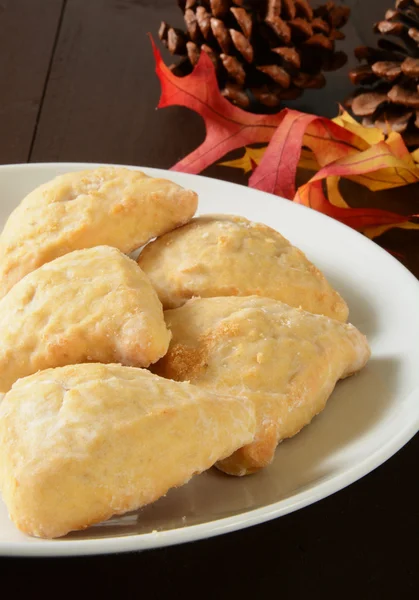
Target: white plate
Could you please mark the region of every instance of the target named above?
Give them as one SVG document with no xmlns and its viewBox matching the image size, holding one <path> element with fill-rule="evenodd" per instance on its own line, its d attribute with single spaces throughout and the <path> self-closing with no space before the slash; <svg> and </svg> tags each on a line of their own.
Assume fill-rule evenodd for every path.
<svg viewBox="0 0 419 600">
<path fill-rule="evenodd" d="M 350 309 L 350 320 L 368 336 L 372 349 L 372 359 L 359 375 L 339 383 L 323 413 L 293 439 L 284 442 L 278 449 L 274 463 L 264 471 L 246 478 L 232 478 L 213 470 L 194 478 L 187 486 L 170 492 L 165 498 L 141 510 L 53 541 L 30 538 L 18 532 L 8 518 L 5 506 L 0 502 L 0 554 L 46 556 L 106 553 L 152 548 L 204 538 L 243 528 L 275 518 L 315 502 L 343 488 L 371 471 L 397 452 L 418 430 L 419 418 L 419 283 L 403 266 L 377 245 L 348 228 L 316 212 L 288 201 L 244 187 L 207 178 L 145 168 L 149 174 L 168 177 L 200 193 L 200 213 L 216 212 L 235 213 L 267 224 L 277 229 L 305 252 L 323 271 L 348 302 Z M 0 166 L 0 217 L 2 224 L 10 212 L 29 191 L 59 174 L 93 166 L 86 164 L 61 163 Z"/>
</svg>

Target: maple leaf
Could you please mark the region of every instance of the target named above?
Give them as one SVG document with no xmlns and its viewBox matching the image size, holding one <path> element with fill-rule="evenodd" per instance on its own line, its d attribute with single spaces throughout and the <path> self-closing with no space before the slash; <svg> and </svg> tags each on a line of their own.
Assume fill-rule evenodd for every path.
<svg viewBox="0 0 419 600">
<path fill-rule="evenodd" d="M 183 77 L 176 77 L 165 64 L 151 36 L 150 35 L 156 64 L 156 72 L 161 84 L 161 95 L 158 108 L 176 105 L 184 106 L 198 113 L 204 119 L 206 127 L 206 136 L 204 142 L 195 150 L 173 166 L 171 170 L 193 173 L 198 173 L 221 158 L 230 151 L 247 145 L 251 143 L 268 142 L 283 118 L 281 113 L 270 115 L 259 115 L 247 112 L 233 105 L 221 95 L 219 90 L 214 67 L 206 52 L 201 52 L 199 60 L 192 73 Z"/>
</svg>

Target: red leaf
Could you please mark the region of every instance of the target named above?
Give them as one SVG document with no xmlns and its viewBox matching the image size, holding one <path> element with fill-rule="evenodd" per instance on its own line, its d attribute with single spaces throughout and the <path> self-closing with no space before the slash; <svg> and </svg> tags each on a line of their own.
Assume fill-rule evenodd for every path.
<svg viewBox="0 0 419 600">
<path fill-rule="evenodd" d="M 283 118 L 283 114 L 279 113 L 272 115 L 259 115 L 247 112 L 233 105 L 221 95 L 216 78 L 214 66 L 206 53 L 202 51 L 198 63 L 191 74 L 183 77 L 176 77 L 163 62 L 161 55 L 154 42 L 151 38 L 156 65 L 156 72 L 161 82 L 161 96 L 158 106 L 160 108 L 175 105 L 185 106 L 201 115 L 205 122 L 206 128 L 206 137 L 204 142 L 194 151 L 172 167 L 172 170 L 194 173 L 198 173 L 215 162 L 230 151 L 244 146 L 251 143 L 262 142 L 268 142 Z"/>
<path fill-rule="evenodd" d="M 259 165 L 249 179 L 249 186 L 258 189 L 279 195 L 289 199 L 293 198 L 295 194 L 295 180 L 296 172 L 301 153 L 303 136 L 309 124 L 319 118 L 314 115 L 302 113 L 294 110 L 285 109 L 281 127 L 277 128 L 265 153 Z"/>
</svg>

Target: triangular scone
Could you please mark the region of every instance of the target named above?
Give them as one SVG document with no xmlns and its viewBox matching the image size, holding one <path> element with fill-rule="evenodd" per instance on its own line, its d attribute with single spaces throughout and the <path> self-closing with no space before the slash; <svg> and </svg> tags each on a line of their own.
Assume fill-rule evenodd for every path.
<svg viewBox="0 0 419 600">
<path fill-rule="evenodd" d="M 348 308 L 344 300 L 329 284 L 324 276 L 306 257 L 303 253 L 276 231 L 262 224 L 254 223 L 242 217 L 226 215 L 208 215 L 194 219 L 188 224 L 157 239 L 145 247 L 138 259 L 140 265 L 150 278 L 165 309 L 179 307 L 187 300 L 193 297 L 240 296 L 256 295 L 273 298 L 316 314 L 322 314 L 343 321 L 347 320 Z"/>
<path fill-rule="evenodd" d="M 166 323 L 173 334 L 167 355 L 153 366 L 153 371 L 168 378 L 184 381 L 221 393 L 249 399 L 255 403 L 258 428 L 254 443 L 243 448 L 218 465 L 224 472 L 239 475 L 253 472 L 271 462 L 278 442 L 295 434 L 323 409 L 338 379 L 348 376 L 362 368 L 371 354 L 366 338 L 354 327 L 326 317 L 312 314 L 271 299 L 253 296 L 249 297 L 224 297 L 190 300 L 181 308 L 165 311 Z"/>
<path fill-rule="evenodd" d="M 159 359 L 167 350 L 170 338 L 170 334 L 165 325 L 162 306 L 147 277 L 135 262 L 115 248 L 107 246 L 98 246 L 90 249 L 75 251 L 52 261 L 25 276 L 0 302 L 0 392 L 6 392 L 17 379 L 47 368 L 85 362 L 120 362 L 129 366 L 145 367 Z"/>
<path fill-rule="evenodd" d="M 171 488 L 183 485 L 194 475 L 208 469 L 217 461 L 253 439 L 255 424 L 254 410 L 251 402 L 241 399 L 218 396 L 193 385 L 165 380 L 145 370 L 114 365 L 84 364 L 43 371 L 18 381 L 4 398 L 0 406 L 0 488 L 11 518 L 20 530 L 31 535 L 49 538 L 62 536 L 72 530 L 80 529 L 155 501 Z"/>
<path fill-rule="evenodd" d="M 25 275 L 45 263 L 74 250 L 101 245 L 115 246 L 123 252 L 128 253 L 138 248 L 151 239 L 189 221 L 195 213 L 197 206 L 197 194 L 168 180 L 149 177 L 140 171 L 117 167 L 105 167 L 65 174 L 58 177 L 32 191 L 11 214 L 0 237 L 0 297 L 4 296 L 11 287 Z"/>
</svg>

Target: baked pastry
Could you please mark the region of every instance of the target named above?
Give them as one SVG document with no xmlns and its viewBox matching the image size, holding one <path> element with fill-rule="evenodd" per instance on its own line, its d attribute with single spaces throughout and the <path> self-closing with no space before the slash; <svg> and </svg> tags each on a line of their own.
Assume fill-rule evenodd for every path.
<svg viewBox="0 0 419 600">
<path fill-rule="evenodd" d="M 254 296 L 250 297 L 224 297 L 190 300 L 182 307 L 165 312 L 166 323 L 172 332 L 172 339 L 167 354 L 153 366 L 153 371 L 165 377 L 180 381 L 189 381 L 198 386 L 215 392 L 253 400 L 257 418 L 257 432 L 254 441 L 218 464 L 220 469 L 230 474 L 241 475 L 258 470 L 271 462 L 278 442 L 296 434 L 323 409 L 338 379 L 346 377 L 362 368 L 370 356 L 367 340 L 354 326 L 297 309 L 275 300 Z"/>
<path fill-rule="evenodd" d="M 140 171 L 117 167 L 103 167 L 96 169 L 65 174 L 58 177 L 32 191 L 11 214 L 0 237 L 0 297 L 4 296 L 11 287 L 25 275 L 43 264 L 71 251 L 105 244 L 116 247 L 126 254 L 138 248 L 154 237 L 162 234 L 190 220 L 197 209 L 197 194 L 167 180 L 149 177 Z"/>
<path fill-rule="evenodd" d="M 114 365 L 83 364 L 46 370 L 18 381 L 6 395 L 0 406 L 0 487 L 11 518 L 21 531 L 34 536 L 49 538 L 62 536 L 72 530 L 83 529 L 93 524 L 153 502 L 173 487 L 184 485 L 193 475 L 208 469 L 216 461 L 252 439 L 255 426 L 253 405 L 245 400 L 219 396 L 186 383 L 179 383 L 162 379 L 145 370 Z"/>
<path fill-rule="evenodd" d="M 6 392 L 17 379 L 45 368 L 85 362 L 119 362 L 131 366 L 147 366 L 164 355 L 168 347 L 170 336 L 165 324 L 161 304 L 147 277 L 135 262 L 115 248 L 107 246 L 75 251 L 46 264 L 24 277 L 0 302 L 0 392 Z"/>
<path fill-rule="evenodd" d="M 223 215 L 209 215 L 194 219 L 188 224 L 159 238 L 146 246 L 138 259 L 140 265 L 150 278 L 165 309 L 178 307 L 192 297 L 241 296 L 256 295 L 273 298 L 314 313 L 321 314 L 343 321 L 347 320 L 348 308 L 341 296 L 331 287 L 324 276 L 305 256 L 300 250 L 293 246 L 278 232 L 262 224 L 253 223 L 242 217 Z"/>
</svg>

